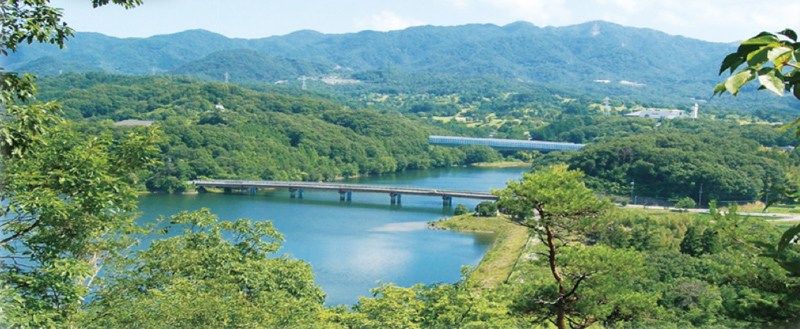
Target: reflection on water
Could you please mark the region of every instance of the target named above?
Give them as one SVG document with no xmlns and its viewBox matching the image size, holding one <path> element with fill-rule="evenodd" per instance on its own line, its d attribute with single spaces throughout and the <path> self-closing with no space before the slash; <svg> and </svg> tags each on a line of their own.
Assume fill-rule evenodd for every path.
<svg viewBox="0 0 800 329">
<path fill-rule="evenodd" d="M 403 223 L 392 223 L 381 226 L 370 230 L 372 232 L 405 232 L 425 230 L 429 227 L 427 222 L 405 222 Z"/>
<path fill-rule="evenodd" d="M 417 283 L 454 282 L 460 279 L 460 268 L 464 265 L 476 265 L 493 240 L 492 234 L 464 234 L 446 231 L 427 230 L 427 222 L 452 215 L 452 208 L 442 208 L 441 198 L 403 195 L 402 205 L 389 205 L 389 195 L 365 193 L 353 193 L 353 202 L 339 202 L 337 192 L 305 191 L 303 199 L 290 199 L 287 190 L 263 191 L 256 196 L 236 194 L 148 195 L 140 197 L 141 222 L 151 222 L 160 215 L 169 215 L 185 210 L 195 210 L 205 207 L 224 220 L 251 218 L 255 220 L 270 220 L 286 240 L 280 252 L 310 263 L 316 276 L 316 281 L 328 295 L 327 305 L 354 304 L 360 296 L 371 296 L 369 290 L 377 286 L 377 281 L 390 282 L 402 286 L 410 286 Z M 460 190 L 487 191 L 491 188 L 502 188 L 508 180 L 518 178 L 525 168 L 486 169 L 469 168 L 409 172 L 392 175 L 354 179 L 346 182 L 352 183 L 424 187 Z M 454 199 L 454 205 L 461 203 L 473 208 L 480 200 Z"/>
</svg>

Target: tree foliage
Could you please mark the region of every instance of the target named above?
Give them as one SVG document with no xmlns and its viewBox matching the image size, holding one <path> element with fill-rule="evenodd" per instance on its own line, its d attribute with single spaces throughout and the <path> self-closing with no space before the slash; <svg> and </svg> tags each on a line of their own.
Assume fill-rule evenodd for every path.
<svg viewBox="0 0 800 329">
<path fill-rule="evenodd" d="M 263 327 L 312 326 L 326 296 L 316 284 L 309 264 L 286 257 L 271 257 L 279 248 L 283 238 L 272 226 L 271 222 L 246 220 L 220 221 L 206 209 L 196 212 L 182 212 L 169 218 L 169 226 L 163 230 L 183 228 L 183 234 L 153 241 L 148 248 L 137 252 L 116 266 L 100 286 L 89 309 L 88 320 L 92 327 L 174 327 L 185 328 L 208 327 Z"/>
<path fill-rule="evenodd" d="M 515 213 L 516 218 L 522 218 L 521 224 L 534 229 L 540 240 L 547 248 L 547 254 L 550 271 L 556 283 L 548 289 L 557 288 L 544 294 L 548 299 L 530 296 L 546 307 L 550 305 L 550 315 L 556 319 L 548 319 L 559 328 L 566 328 L 568 322 L 575 322 L 577 327 L 586 327 L 597 320 L 587 309 L 581 310 L 580 304 L 582 299 L 579 289 L 582 282 L 592 277 L 598 272 L 577 270 L 573 272 L 565 272 L 564 260 L 559 260 L 562 254 L 558 248 L 565 248 L 584 224 L 583 220 L 596 216 L 610 205 L 607 200 L 603 201 L 594 196 L 592 190 L 588 189 L 581 180 L 583 174 L 578 171 L 568 171 L 566 166 L 556 166 L 534 174 L 524 173 L 519 182 L 510 181 L 505 189 L 492 192 L 500 197 L 498 208 Z M 573 319 L 582 317 L 582 321 Z"/>
<path fill-rule="evenodd" d="M 732 75 L 714 89 L 715 95 L 728 92 L 735 96 L 745 84 L 757 79 L 762 88 L 783 96 L 784 91 L 792 93 L 796 98 L 800 99 L 800 91 L 797 87 L 800 82 L 800 66 L 798 66 L 798 57 L 800 57 L 800 44 L 797 39 L 797 33 L 789 28 L 777 33 L 763 32 L 741 43 L 736 52 L 727 55 L 720 66 L 720 74 L 728 71 Z"/>
<path fill-rule="evenodd" d="M 720 66 L 720 74 L 728 71 L 732 75 L 714 89 L 715 95 L 728 92 L 736 96 L 741 88 L 748 83 L 757 79 L 762 89 L 769 90 L 779 95 L 783 95 L 784 91 L 792 93 L 794 97 L 800 100 L 800 64 L 798 60 L 800 56 L 800 46 L 797 33 L 790 28 L 777 33 L 763 32 L 741 43 L 736 52 L 727 55 Z M 759 242 L 766 249 L 765 256 L 772 258 L 785 269 L 796 275 L 800 275 L 800 258 L 786 249 L 800 236 L 800 226 L 788 229 L 777 244 L 772 244 L 765 242 Z M 795 137 L 800 139 L 800 117 L 782 128 L 796 127 Z M 783 187 L 783 191 L 789 199 L 798 199 L 798 193 L 790 187 Z"/>
<path fill-rule="evenodd" d="M 475 212 L 475 216 L 485 217 L 489 217 L 497 215 L 497 210 L 498 208 L 495 202 L 489 201 L 483 201 L 476 205 Z"/>
</svg>

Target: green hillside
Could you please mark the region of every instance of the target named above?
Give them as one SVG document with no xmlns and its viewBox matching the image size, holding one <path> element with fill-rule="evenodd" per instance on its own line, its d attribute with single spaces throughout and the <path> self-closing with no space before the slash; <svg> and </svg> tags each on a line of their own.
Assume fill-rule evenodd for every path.
<svg viewBox="0 0 800 329">
<path fill-rule="evenodd" d="M 477 24 L 451 27 L 420 26 L 398 31 L 382 32 L 368 31 L 344 34 L 323 34 L 311 31 L 301 31 L 286 35 L 259 39 L 231 39 L 207 31 L 195 30 L 146 38 L 119 39 L 92 33 L 77 33 L 64 51 L 48 45 L 25 45 L 7 59 L 7 67 L 13 70 L 27 69 L 36 74 L 53 75 L 57 72 L 86 71 L 74 62 L 113 73 L 134 74 L 179 74 L 220 81 L 229 73 L 230 81 L 244 82 L 273 83 L 277 80 L 293 80 L 305 74 L 319 79 L 333 72 L 340 77 L 366 81 L 355 90 L 388 91 L 403 89 L 410 79 L 424 82 L 430 73 L 449 81 L 439 85 L 443 89 L 478 92 L 486 87 L 466 86 L 459 79 L 472 79 L 476 85 L 499 85 L 503 91 L 513 91 L 542 85 L 596 96 L 677 105 L 709 100 L 714 85 L 720 81 L 715 70 L 721 57 L 733 50 L 734 45 L 707 42 L 669 35 L 654 30 L 631 28 L 600 21 L 571 26 L 542 28 L 522 22 L 502 26 Z M 781 111 L 797 111 L 797 104 L 759 93 L 743 93 L 737 104 L 744 107 L 762 104 Z M 329 86 L 319 83 L 318 88 L 335 92 L 352 92 L 352 85 Z M 397 72 L 378 84 L 369 76 L 388 69 Z M 49 66 L 45 69 L 30 63 L 51 57 Z M 710 101 L 732 104 L 730 97 Z M 421 91 L 431 90 L 422 82 Z"/>
<path fill-rule="evenodd" d="M 229 82 L 237 83 L 244 82 L 267 83 L 274 83 L 281 80 L 294 80 L 301 76 L 317 76 L 333 71 L 330 67 L 320 64 L 299 60 L 275 58 L 252 50 L 239 49 L 235 50 L 225 50 L 212 53 L 199 60 L 188 63 L 169 71 L 169 75 L 189 76 L 211 81 L 224 81 L 227 73 Z"/>
<path fill-rule="evenodd" d="M 42 99 L 59 99 L 67 117 L 75 120 L 82 130 L 97 133 L 106 130 L 118 135 L 128 128 L 114 128 L 112 122 L 128 119 L 153 120 L 163 131 L 168 140 L 160 144 L 162 164 L 148 173 L 147 187 L 152 190 L 181 190 L 184 181 L 198 177 L 291 180 L 332 180 L 338 177 L 368 174 L 379 174 L 405 170 L 447 166 L 464 163 L 466 156 L 463 150 L 427 145 L 427 135 L 448 132 L 412 118 L 380 113 L 370 110 L 353 110 L 329 100 L 308 96 L 293 97 L 275 93 L 260 93 L 229 84 L 202 83 L 184 78 L 111 76 L 106 74 L 90 73 L 67 75 L 42 81 Z"/>
</svg>

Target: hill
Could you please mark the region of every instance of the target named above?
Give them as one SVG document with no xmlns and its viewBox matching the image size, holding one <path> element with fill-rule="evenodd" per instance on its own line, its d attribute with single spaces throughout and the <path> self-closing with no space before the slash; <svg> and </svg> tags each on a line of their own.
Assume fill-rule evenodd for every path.
<svg viewBox="0 0 800 329">
<path fill-rule="evenodd" d="M 226 71 L 232 81 L 244 82 L 273 83 L 277 80 L 296 80 L 299 76 L 310 75 L 320 79 L 332 73 L 342 78 L 358 80 L 388 69 L 398 73 L 377 84 L 373 78 L 366 86 L 337 85 L 333 92 L 367 91 L 372 92 L 403 89 L 408 80 L 423 81 L 432 74 L 453 82 L 466 78 L 477 80 L 476 86 L 451 88 L 449 83 L 439 85 L 441 89 L 472 92 L 479 92 L 495 80 L 502 80 L 506 91 L 534 88 L 564 89 L 599 98 L 610 97 L 673 105 L 707 101 L 731 104 L 730 97 L 711 99 L 713 87 L 722 80 L 717 74 L 718 63 L 736 46 L 731 44 L 713 43 L 676 36 L 649 29 L 632 28 L 600 21 L 570 26 L 540 28 L 529 23 L 519 22 L 503 26 L 477 24 L 448 27 L 423 26 L 388 32 L 367 31 L 344 34 L 328 34 L 306 31 L 259 39 L 231 39 L 208 31 L 196 30 L 147 38 L 118 39 L 93 33 L 77 33 L 64 52 L 50 45 L 27 45 L 9 57 L 7 66 L 13 70 L 28 68 L 34 73 L 50 75 L 54 72 L 85 71 L 74 67 L 76 63 L 114 73 L 135 74 L 181 74 L 224 82 Z M 797 111 L 798 105 L 764 93 L 744 93 L 736 105 L 745 107 L 763 103 L 772 110 Z M 47 70 L 29 64 L 36 60 L 53 62 Z M 423 91 L 432 89 L 422 83 Z"/>
<path fill-rule="evenodd" d="M 311 94 L 292 96 L 272 92 L 260 93 L 230 84 L 198 82 L 188 78 L 155 76 L 131 77 L 99 73 L 65 75 L 42 80 L 41 100 L 61 100 L 66 117 L 75 120 L 80 129 L 93 133 L 108 132 L 120 135 L 126 128 L 114 127 L 112 122 L 128 119 L 152 120 L 163 130 L 166 141 L 160 144 L 162 165 L 152 169 L 146 181 L 148 189 L 168 191 L 181 189 L 185 181 L 201 177 L 224 178 L 327 181 L 346 176 L 389 173 L 397 171 L 464 164 L 466 157 L 464 150 L 427 145 L 427 137 L 431 134 L 440 134 L 446 131 L 413 118 L 367 110 L 351 110 L 334 101 L 316 97 Z"/>
<path fill-rule="evenodd" d="M 209 81 L 216 81 L 227 80 L 233 83 L 245 82 L 272 83 L 281 80 L 295 79 L 301 76 L 318 76 L 332 71 L 331 68 L 321 64 L 300 60 L 276 58 L 253 50 L 241 49 L 225 50 L 212 53 L 198 60 L 188 63 L 169 71 L 169 75 L 190 76 Z"/>
</svg>

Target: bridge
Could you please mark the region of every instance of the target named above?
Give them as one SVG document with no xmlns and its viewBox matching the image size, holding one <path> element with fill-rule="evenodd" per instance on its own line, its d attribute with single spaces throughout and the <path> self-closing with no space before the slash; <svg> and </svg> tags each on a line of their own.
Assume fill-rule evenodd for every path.
<svg viewBox="0 0 800 329">
<path fill-rule="evenodd" d="M 460 137 L 452 136 L 441 136 L 431 135 L 429 138 L 429 144 L 433 145 L 448 146 L 473 145 L 483 145 L 491 147 L 498 150 L 514 150 L 548 152 L 553 151 L 576 151 L 581 149 L 586 145 L 572 143 L 523 140 L 484 138 Z"/>
<path fill-rule="evenodd" d="M 466 191 L 425 188 L 419 188 L 373 185 L 310 182 L 288 181 L 261 181 L 239 180 L 194 180 L 187 183 L 197 186 L 201 194 L 207 188 L 222 188 L 226 193 L 230 193 L 235 189 L 245 193 L 255 194 L 258 189 L 268 189 L 281 188 L 288 189 L 292 199 L 296 197 L 303 198 L 303 190 L 318 190 L 337 191 L 340 196 L 340 201 L 351 201 L 353 192 L 380 193 L 385 193 L 390 195 L 391 204 L 401 204 L 401 194 L 442 197 L 443 206 L 452 206 L 452 197 L 485 200 L 498 200 L 498 197 L 489 193 Z"/>
</svg>

